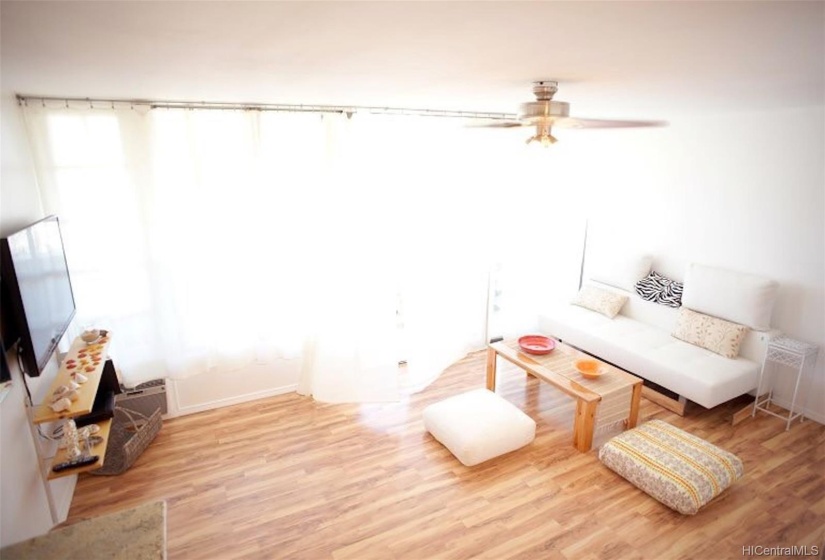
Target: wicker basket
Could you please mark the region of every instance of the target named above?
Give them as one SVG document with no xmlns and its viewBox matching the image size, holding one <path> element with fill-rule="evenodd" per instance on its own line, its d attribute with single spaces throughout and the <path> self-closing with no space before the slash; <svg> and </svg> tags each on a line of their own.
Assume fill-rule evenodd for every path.
<svg viewBox="0 0 825 560">
<path fill-rule="evenodd" d="M 160 430 L 162 423 L 161 410 L 157 409 L 149 416 L 122 406 L 115 406 L 108 444 L 103 466 L 89 473 L 99 475 L 115 475 L 120 474 L 130 468 L 135 461 L 144 451 L 153 440 Z"/>
</svg>

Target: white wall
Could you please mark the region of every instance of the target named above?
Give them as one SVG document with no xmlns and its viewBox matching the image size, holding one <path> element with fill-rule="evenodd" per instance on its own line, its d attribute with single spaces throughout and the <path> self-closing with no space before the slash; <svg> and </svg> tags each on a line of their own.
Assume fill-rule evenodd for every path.
<svg viewBox="0 0 825 560">
<path fill-rule="evenodd" d="M 13 94 L 4 91 L 0 96 L 0 153 L 2 160 L 0 190 L 0 236 L 5 236 L 44 216 L 36 181 L 32 159 L 21 111 Z"/>
<path fill-rule="evenodd" d="M 566 134 L 563 141 L 570 141 L 571 160 L 565 170 L 565 183 L 578 190 L 590 218 L 588 257 L 637 250 L 653 254 L 655 270 L 681 280 L 688 262 L 697 262 L 762 275 L 779 281 L 780 287 L 772 324 L 789 335 L 821 346 L 811 392 L 807 391 L 807 410 L 812 417 L 825 424 L 825 126 L 825 112 L 821 106 L 770 112 L 747 113 L 675 119 L 668 128 L 652 130 L 577 131 Z M 779 388 L 779 401 L 787 402 L 792 391 L 786 375 Z"/>
<path fill-rule="evenodd" d="M 24 406 L 25 393 L 20 372 L 10 351 L 10 366 L 13 383 L 11 391 L 0 405 L 0 546 L 8 545 L 47 532 L 53 525 L 42 480 L 37 470 L 37 458 Z M 21 113 L 12 94 L 4 91 L 0 96 L 0 138 L 2 142 L 0 152 L 0 236 L 4 236 L 43 217 L 34 171 Z M 69 476 L 50 483 L 60 519 L 66 518 L 77 476 Z M 42 398 L 57 370 L 54 359 L 40 377 L 27 379 L 36 402 Z"/>
<path fill-rule="evenodd" d="M 232 405 L 295 391 L 297 386 L 301 364 L 300 359 L 279 359 L 270 365 L 253 364 L 240 369 L 227 372 L 217 372 L 211 371 L 184 379 L 168 379 L 167 384 L 168 416 L 174 417 Z"/>
</svg>

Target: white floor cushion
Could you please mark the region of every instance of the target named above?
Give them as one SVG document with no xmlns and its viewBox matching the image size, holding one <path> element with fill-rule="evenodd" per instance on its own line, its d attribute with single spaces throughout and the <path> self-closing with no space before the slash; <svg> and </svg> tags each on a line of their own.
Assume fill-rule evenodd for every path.
<svg viewBox="0 0 825 560">
<path fill-rule="evenodd" d="M 502 397 L 486 389 L 479 389 L 448 398 L 425 408 L 423 415 L 425 428 L 466 466 L 472 466 L 520 448 L 534 441 L 536 425 L 535 421 Z"/>
</svg>

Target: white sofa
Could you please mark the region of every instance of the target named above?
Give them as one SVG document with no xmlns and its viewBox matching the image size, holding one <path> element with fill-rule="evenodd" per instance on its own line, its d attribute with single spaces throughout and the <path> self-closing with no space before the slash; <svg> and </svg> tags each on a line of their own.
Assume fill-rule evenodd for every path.
<svg viewBox="0 0 825 560">
<path fill-rule="evenodd" d="M 540 316 L 539 325 L 541 331 L 676 393 L 684 405 L 686 399 L 710 408 L 755 390 L 767 342 L 777 332 L 770 329 L 769 323 L 777 286 L 775 282 L 760 277 L 694 264 L 690 265 L 684 279 L 683 307 L 749 326 L 738 357 L 731 359 L 670 336 L 677 322 L 679 309 L 643 300 L 632 289 L 633 278 L 646 276 L 650 266 L 633 267 L 638 273 L 628 275 L 627 268 L 617 275 L 602 274 L 589 281 L 593 285 L 629 296 L 618 316 L 611 319 L 597 312 L 568 303 L 555 305 Z"/>
</svg>

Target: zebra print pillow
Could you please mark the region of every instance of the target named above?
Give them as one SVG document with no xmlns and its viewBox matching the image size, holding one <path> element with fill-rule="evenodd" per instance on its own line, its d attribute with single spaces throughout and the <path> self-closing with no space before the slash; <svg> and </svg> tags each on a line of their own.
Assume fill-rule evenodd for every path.
<svg viewBox="0 0 825 560">
<path fill-rule="evenodd" d="M 637 282 L 635 286 L 636 293 L 645 300 L 676 308 L 681 306 L 681 301 L 683 289 L 683 283 L 678 282 L 661 275 L 652 270 L 647 277 Z"/>
</svg>

